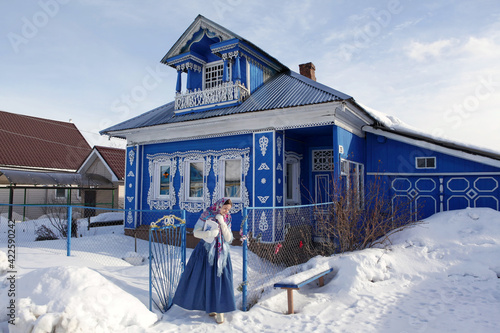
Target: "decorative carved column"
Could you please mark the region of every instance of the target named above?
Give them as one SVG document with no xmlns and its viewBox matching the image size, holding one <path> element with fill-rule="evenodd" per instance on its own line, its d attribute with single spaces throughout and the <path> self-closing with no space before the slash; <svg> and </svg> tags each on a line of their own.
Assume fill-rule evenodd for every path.
<svg viewBox="0 0 500 333">
<path fill-rule="evenodd" d="M 182 72 L 179 65 L 178 67 L 177 65 L 177 77 L 176 92 L 179 93 L 181 92 L 182 82 L 182 77 L 181 79 Z"/>
<path fill-rule="evenodd" d="M 241 76 L 240 61 L 240 57 L 239 52 L 236 52 L 235 63 L 235 75 L 236 81 L 241 81 Z"/>
<path fill-rule="evenodd" d="M 228 74 L 228 62 L 227 55 L 224 55 L 223 58 L 223 64 L 224 62 L 223 69 L 223 82 L 227 82 L 229 81 Z"/>
<path fill-rule="evenodd" d="M 191 85 L 192 76 L 191 78 L 193 68 L 193 64 L 189 63 L 186 64 L 187 70 L 187 78 L 186 87 L 187 91 L 191 91 L 192 89 L 192 83 Z"/>
</svg>

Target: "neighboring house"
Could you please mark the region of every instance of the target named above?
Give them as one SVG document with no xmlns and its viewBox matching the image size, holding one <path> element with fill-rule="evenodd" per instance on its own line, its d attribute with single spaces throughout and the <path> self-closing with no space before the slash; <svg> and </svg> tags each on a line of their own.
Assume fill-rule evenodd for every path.
<svg viewBox="0 0 500 333">
<path fill-rule="evenodd" d="M 360 105 L 352 97 L 315 81 L 315 66 L 311 63 L 300 65 L 300 74 L 295 73 L 256 45 L 202 16 L 198 16 L 163 58 L 161 62 L 177 71 L 177 86 L 173 101 L 136 117 L 106 129 L 100 133 L 127 139 L 126 188 L 125 209 L 186 210 L 188 227 L 192 227 L 204 208 L 224 196 L 233 199 L 233 230 L 239 230 L 244 207 L 273 207 L 331 201 L 331 180 L 342 175 L 362 192 L 369 181 L 380 174 L 384 179 L 387 187 L 382 190 L 395 198 L 413 199 L 423 207 L 418 218 L 426 217 L 437 212 L 468 207 L 490 207 L 499 211 L 500 154 L 481 150 L 427 136 L 400 125 L 396 126 L 381 114 Z M 152 222 L 130 211 L 126 218 L 126 229 Z M 258 227 L 270 231 L 282 224 L 274 215 L 264 216 Z"/>
<path fill-rule="evenodd" d="M 73 123 L 57 121 L 0 111 L 0 203 L 23 204 L 63 204 L 82 205 L 86 199 L 85 190 L 95 191 L 97 189 L 110 192 L 116 190 L 119 181 L 105 174 L 99 177 L 84 173 L 88 170 L 78 173 L 83 163 L 93 151 L 85 139 Z M 16 219 L 36 218 L 44 213 L 44 208 L 34 207 L 25 208 L 17 207 L 13 210 L 2 207 L 0 213 L 9 215 L 10 219 L 14 213 Z M 124 150 L 122 150 L 122 165 L 124 165 Z"/>
<path fill-rule="evenodd" d="M 104 206 L 124 208 L 124 183 L 125 161 L 125 149 L 100 146 L 94 146 L 92 151 L 77 171 L 80 174 L 84 174 L 89 178 L 98 179 L 103 178 L 113 183 L 113 188 L 119 190 L 107 191 L 99 191 L 96 189 L 89 189 L 85 190 L 85 199 L 84 204 L 87 206 L 95 206 L 97 202 Z"/>
</svg>

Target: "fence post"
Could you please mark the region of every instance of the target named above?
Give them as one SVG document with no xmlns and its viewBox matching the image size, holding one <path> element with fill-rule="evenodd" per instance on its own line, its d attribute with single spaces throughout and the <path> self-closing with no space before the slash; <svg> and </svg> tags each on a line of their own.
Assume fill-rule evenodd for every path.
<svg viewBox="0 0 500 333">
<path fill-rule="evenodd" d="M 186 218 L 186 210 L 182 210 L 182 218 L 185 222 L 183 226 L 181 226 L 182 230 L 181 239 L 181 248 L 182 246 L 181 258 L 183 265 L 183 271 L 184 273 L 186 262 L 186 227 L 187 223 Z"/>
<path fill-rule="evenodd" d="M 149 256 L 148 254 L 149 262 L 149 310 L 152 311 L 152 267 L 152 254 L 151 243 L 152 239 L 151 234 L 152 236 L 151 225 L 149 228 Z"/>
<path fill-rule="evenodd" d="M 243 220 L 244 218 L 243 226 L 242 235 L 244 238 L 242 246 L 243 246 L 242 253 L 243 258 L 242 256 L 243 265 L 242 269 L 243 273 L 242 282 L 242 309 L 243 311 L 247 311 L 247 259 L 247 230 L 248 212 L 247 208 L 243 208 Z"/>
<path fill-rule="evenodd" d="M 67 224 L 68 222 L 67 229 L 67 256 L 70 256 L 71 254 L 71 246 L 72 220 L 72 206 L 68 206 L 67 217 Z"/>
<path fill-rule="evenodd" d="M 9 202 L 8 215 L 8 219 L 9 221 L 13 221 L 13 208 L 14 190 L 12 184 L 9 187 Z"/>
</svg>

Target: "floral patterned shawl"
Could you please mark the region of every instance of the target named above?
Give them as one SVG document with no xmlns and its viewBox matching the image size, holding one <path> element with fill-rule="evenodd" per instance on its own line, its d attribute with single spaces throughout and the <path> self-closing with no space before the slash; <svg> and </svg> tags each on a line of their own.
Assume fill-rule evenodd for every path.
<svg viewBox="0 0 500 333">
<path fill-rule="evenodd" d="M 218 271 L 217 275 L 219 276 L 222 274 L 222 270 L 226 263 L 228 251 L 229 249 L 227 245 L 224 241 L 221 229 L 219 224 L 219 232 L 217 237 L 215 237 L 211 244 L 205 242 L 205 246 L 208 252 L 209 259 L 209 263 L 213 265 L 215 254 L 216 249 L 218 254 L 218 259 L 217 263 Z M 209 207 L 201 214 L 200 219 L 201 221 L 211 220 L 217 223 L 219 223 L 215 217 L 219 214 L 222 207 L 227 200 L 227 198 L 221 198 Z M 223 218 L 225 223 L 227 224 L 229 230 L 231 230 L 231 223 L 232 219 L 230 214 L 226 214 Z"/>
</svg>

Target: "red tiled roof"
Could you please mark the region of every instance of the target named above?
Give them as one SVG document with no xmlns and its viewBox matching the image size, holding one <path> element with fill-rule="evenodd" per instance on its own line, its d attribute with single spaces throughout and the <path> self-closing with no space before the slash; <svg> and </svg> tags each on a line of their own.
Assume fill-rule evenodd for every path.
<svg viewBox="0 0 500 333">
<path fill-rule="evenodd" d="M 0 166 L 40 168 L 70 170 L 76 171 L 91 151 L 91 148 L 80 132 L 73 123 L 57 121 L 29 116 L 0 111 Z"/>
<path fill-rule="evenodd" d="M 124 149 L 115 148 L 100 146 L 95 146 L 95 148 L 103 158 L 115 174 L 118 179 L 124 179 L 125 170 L 125 166 L 126 150 Z"/>
</svg>

